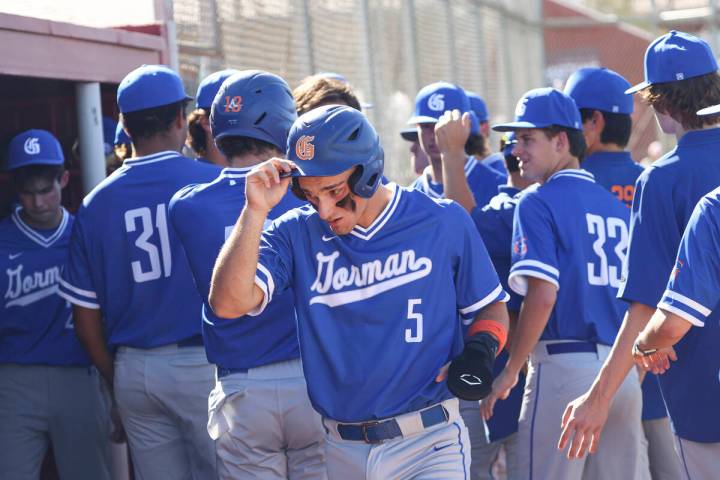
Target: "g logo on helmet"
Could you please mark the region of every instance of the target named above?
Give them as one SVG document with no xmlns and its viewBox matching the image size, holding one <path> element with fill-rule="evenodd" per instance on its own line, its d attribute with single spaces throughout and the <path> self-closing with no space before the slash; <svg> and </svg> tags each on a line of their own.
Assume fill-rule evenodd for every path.
<svg viewBox="0 0 720 480">
<path fill-rule="evenodd" d="M 444 94 L 440 93 L 435 93 L 430 96 L 427 103 L 429 108 L 434 111 L 444 111 L 445 107 Z"/>
<path fill-rule="evenodd" d="M 516 117 L 520 117 L 524 115 L 526 111 L 526 105 L 528 101 L 528 99 L 527 98 L 523 98 L 516 104 L 515 115 Z"/>
<path fill-rule="evenodd" d="M 24 151 L 29 155 L 35 155 L 40 153 L 40 149 L 39 138 L 35 137 L 29 137 L 24 144 Z"/>
<path fill-rule="evenodd" d="M 314 136 L 303 135 L 297 140 L 296 145 L 295 152 L 298 159 L 303 160 L 310 160 L 314 158 L 314 146 L 311 142 L 314 140 Z"/>
</svg>

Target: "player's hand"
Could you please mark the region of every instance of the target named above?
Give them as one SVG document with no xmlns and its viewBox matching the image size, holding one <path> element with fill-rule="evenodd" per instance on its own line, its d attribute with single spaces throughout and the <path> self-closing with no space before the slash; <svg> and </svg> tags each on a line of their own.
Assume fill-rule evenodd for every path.
<svg viewBox="0 0 720 480">
<path fill-rule="evenodd" d="M 254 167 L 246 177 L 246 194 L 247 204 L 250 209 L 260 211 L 267 213 L 276 205 L 277 205 L 286 193 L 291 180 L 289 177 L 285 178 L 281 178 L 281 174 L 289 174 L 295 167 L 294 163 L 287 160 L 277 158 L 273 158 Z"/>
<path fill-rule="evenodd" d="M 110 440 L 114 443 L 124 443 L 127 439 L 126 435 L 117 406 L 113 399 L 110 411 L 111 428 L 110 435 Z"/>
<path fill-rule="evenodd" d="M 470 113 L 461 114 L 459 110 L 456 109 L 451 111 L 446 111 L 440 118 L 436 124 L 435 129 L 435 134 L 438 147 L 442 154 L 446 154 L 454 158 L 461 158 L 464 164 L 466 158 L 464 149 L 470 133 L 471 125 Z"/>
<path fill-rule="evenodd" d="M 647 372 L 651 372 L 656 375 L 665 373 L 670 367 L 670 361 L 677 361 L 677 357 L 676 353 L 672 347 L 668 347 L 659 349 L 655 352 L 649 355 L 643 356 L 634 356 L 633 359 L 638 367 Z"/>
<path fill-rule="evenodd" d="M 571 402 L 567 406 L 561 422 L 562 433 L 558 443 L 558 449 L 563 451 L 568 444 L 567 459 L 578 459 L 583 457 L 587 451 L 592 454 L 596 453 L 600 440 L 600 435 L 607 419 L 610 406 L 610 402 L 597 398 L 587 392 Z"/>
<path fill-rule="evenodd" d="M 518 382 L 518 372 L 512 372 L 505 368 L 493 382 L 492 391 L 486 398 L 481 401 L 480 406 L 480 411 L 481 415 L 484 420 L 489 420 L 492 416 L 494 412 L 494 407 L 498 400 L 506 400 L 512 389 Z"/>
</svg>

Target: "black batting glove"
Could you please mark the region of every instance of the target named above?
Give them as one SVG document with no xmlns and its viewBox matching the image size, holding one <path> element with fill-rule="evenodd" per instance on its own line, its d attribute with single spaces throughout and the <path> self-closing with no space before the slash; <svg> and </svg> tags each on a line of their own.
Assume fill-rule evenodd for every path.
<svg viewBox="0 0 720 480">
<path fill-rule="evenodd" d="M 481 400 L 491 393 L 493 378 L 493 367 L 499 343 L 492 335 L 483 332 L 475 335 L 468 340 L 462 353 L 451 362 L 448 370 L 447 385 L 451 393 L 461 399 L 471 401 Z"/>
</svg>

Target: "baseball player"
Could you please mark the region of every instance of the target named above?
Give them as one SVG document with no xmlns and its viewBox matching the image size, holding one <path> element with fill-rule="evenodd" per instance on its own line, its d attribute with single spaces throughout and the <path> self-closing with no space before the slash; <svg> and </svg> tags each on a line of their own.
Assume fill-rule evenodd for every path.
<svg viewBox="0 0 720 480">
<path fill-rule="evenodd" d="M 214 164 L 224 168 L 228 165 L 228 161 L 214 143 L 210 125 L 210 113 L 212 103 L 223 82 L 229 77 L 237 72 L 237 70 L 229 69 L 212 73 L 203 80 L 198 87 L 195 99 L 197 108 L 188 115 L 188 134 L 187 143 L 197 156 L 199 161 Z"/>
<path fill-rule="evenodd" d="M 60 294 L 73 304 L 78 333 L 93 362 L 113 390 L 128 438 L 137 479 L 215 478 L 215 446 L 207 433 L 207 400 L 214 382 L 214 367 L 207 362 L 201 335 L 201 300 L 195 289 L 187 261 L 175 233 L 168 223 L 167 208 L 172 195 L 179 189 L 193 182 L 207 182 L 219 175 L 219 168 L 178 155 L 188 135 L 184 109 L 188 100 L 178 75 L 166 66 L 145 65 L 129 73 L 119 85 L 117 98 L 123 124 L 133 141 L 134 157 L 125 161 L 123 167 L 91 191 L 84 199 L 74 225 L 68 263 L 60 283 Z"/>
<path fill-rule="evenodd" d="M 4 292 L 0 322 L 0 469 L 3 479 L 16 480 L 39 478 L 42 461 L 51 443 L 60 477 L 84 480 L 109 479 L 108 460 L 108 416 L 101 398 L 97 373 L 75 335 L 70 305 L 57 295 L 58 280 L 66 260 L 73 218 L 61 205 L 61 191 L 68 184 L 69 174 L 63 169 L 64 157 L 60 144 L 51 133 L 44 130 L 27 130 L 11 140 L 7 167 L 20 203 L 9 216 L 0 221 L 0 291 Z"/>
<path fill-rule="evenodd" d="M 413 182 L 412 187 L 421 191 L 434 198 L 444 198 L 442 170 L 441 152 L 437 145 L 434 131 L 435 125 L 445 111 L 457 110 L 462 113 L 470 111 L 470 103 L 464 91 L 459 86 L 444 82 L 437 82 L 421 88 L 416 97 L 414 114 L 408 121 L 408 125 L 416 125 L 421 147 L 430 160 L 430 164 L 419 178 Z M 506 182 L 506 176 L 484 165 L 473 156 L 466 156 L 465 173 L 475 201 L 477 205 L 486 205 L 497 192 L 497 187 Z M 477 143 L 483 141 L 475 115 L 471 115 L 471 133 L 468 138 L 468 143 L 472 142 Z"/>
<path fill-rule="evenodd" d="M 505 175 L 509 173 L 506 169 L 504 152 L 498 152 L 490 153 L 489 144 L 490 134 L 489 115 L 486 103 L 479 95 L 473 92 L 465 91 L 470 102 L 471 111 L 474 112 L 479 123 L 479 133 L 483 138 L 485 147 L 482 152 L 478 152 L 477 158 L 482 158 L 481 162 L 485 165 Z"/>
<path fill-rule="evenodd" d="M 506 397 L 517 381 L 520 371 L 529 355 L 529 365 L 519 422 L 518 441 L 519 471 L 523 478 L 577 479 L 581 478 L 649 478 L 641 421 L 641 391 L 637 376 L 627 379 L 612 406 L 605 433 L 610 439 L 606 447 L 585 462 L 569 462 L 547 439 L 559 435 L 564 403 L 586 390 L 608 354 L 621 322 L 621 303 L 615 298 L 627 237 L 628 210 L 607 191 L 595 183 L 592 174 L 578 168 L 585 152 L 580 113 L 571 98 L 552 88 L 539 88 L 526 93 L 517 104 L 515 121 L 493 126 L 498 131 L 515 131 L 518 142 L 513 152 L 519 158 L 522 177 L 540 183 L 523 194 L 516 208 L 513 225 L 512 264 L 508 282 L 512 289 L 525 296 L 511 343 L 506 367 L 496 379 L 492 392 L 485 401 L 490 414 L 497 399 Z"/>
<path fill-rule="evenodd" d="M 303 368 L 312 405 L 322 415 L 326 433 L 328 478 L 361 479 L 412 478 L 466 479 L 470 456 L 467 433 L 451 391 L 463 397 L 479 399 L 490 390 L 495 353 L 502 349 L 508 328 L 504 293 L 470 217 L 454 202 L 433 200 L 420 192 L 392 184 L 380 185 L 385 157 L 376 132 L 362 113 L 344 106 L 327 106 L 310 111 L 296 120 L 288 136 L 288 161 L 273 159 L 256 167 L 246 178 L 247 203 L 216 263 L 209 300 L 216 314 L 225 317 L 261 313 L 275 295 L 293 287 Z M 313 206 L 292 210 L 274 221 L 268 230 L 261 232 L 269 211 L 283 198 L 292 180 L 284 175 L 293 175 L 293 191 Z M 474 320 L 463 350 L 460 317 Z"/>
<path fill-rule="evenodd" d="M 507 185 L 498 186 L 498 193 L 486 206 L 476 207 L 463 170 L 464 156 L 463 147 L 470 129 L 470 117 L 462 119 L 459 111 L 445 113 L 436 125 L 437 142 L 443 152 L 442 158 L 447 198 L 457 201 L 468 209 L 482 238 L 503 286 L 507 290 L 507 283 L 511 262 L 509 247 L 512 243 L 512 226 L 514 212 L 522 191 L 532 183 L 520 175 L 517 157 L 511 153 L 516 143 L 514 132 L 504 137 L 501 146 L 509 176 Z M 476 480 L 493 479 L 492 470 L 503 448 L 506 454 L 507 477 L 512 480 L 520 477 L 517 468 L 517 429 L 524 385 L 524 374 L 520 373 L 518 382 L 507 399 L 497 402 L 492 416 L 475 402 L 460 401 L 460 412 L 467 426 L 472 448 L 471 479 Z M 515 325 L 522 297 L 512 292 L 507 305 L 511 328 Z M 507 362 L 507 352 L 503 351 L 498 357 L 494 367 L 494 375 L 499 375 Z M 481 413 L 489 418 L 484 423 Z"/>
<path fill-rule="evenodd" d="M 630 152 L 625 150 L 631 135 L 634 104 L 632 97 L 624 93 L 630 86 L 626 79 L 612 70 L 604 68 L 589 67 L 580 69 L 570 76 L 563 92 L 573 98 L 580 110 L 587 149 L 587 156 L 583 162 L 583 168 L 593 174 L 597 183 L 610 190 L 629 208 L 632 203 L 635 181 L 642 172 L 643 167 L 631 159 Z"/>
<path fill-rule="evenodd" d="M 683 354 L 678 354 L 678 362 L 670 365 L 667 358 L 656 354 L 659 349 L 671 347 L 686 339 L 692 341 L 695 335 L 693 351 L 688 354 L 702 361 L 708 372 L 707 378 L 717 375 L 720 370 L 720 355 L 715 351 L 704 348 L 712 342 L 715 346 L 720 336 L 717 281 L 720 264 L 716 242 L 720 236 L 720 189 L 716 189 L 700 200 L 690 218 L 681 241 L 675 266 L 656 312 L 634 343 L 633 354 L 636 363 L 644 369 L 659 372 L 687 369 L 688 363 L 680 361 Z M 692 441 L 677 437 L 677 447 L 683 461 L 683 475 L 676 478 L 716 479 L 720 461 L 720 442 L 711 437 L 706 437 L 705 441 Z M 715 411 L 720 394 L 716 378 L 700 386 L 704 391 L 703 397 L 694 401 L 702 404 L 702 412 Z M 692 377 L 692 383 L 704 381 L 694 369 L 679 373 Z M 710 417 L 703 415 L 703 421 L 710 423 L 712 428 L 718 427 L 718 419 L 716 414 Z M 693 415 L 701 412 L 694 410 Z"/>
<path fill-rule="evenodd" d="M 634 194 L 635 183 L 644 168 L 632 160 L 629 152 L 625 150 L 631 134 L 634 103 L 632 97 L 624 92 L 632 86 L 620 75 L 610 69 L 590 67 L 580 69 L 570 76 L 563 92 L 574 99 L 580 111 L 583 122 L 583 131 L 587 147 L 587 155 L 582 164 L 583 168 L 593 174 L 597 183 L 609 190 L 630 208 Z M 658 380 L 654 374 L 647 373 L 642 381 L 643 401 L 642 421 L 647 441 L 650 469 L 654 480 L 675 479 L 680 476 L 679 465 L 673 453 L 673 438 L 664 403 L 660 394 Z"/>
<path fill-rule="evenodd" d="M 403 128 L 400 132 L 400 134 L 404 141 L 410 142 L 410 162 L 412 171 L 416 175 L 421 175 L 425 169 L 429 164 L 429 160 L 427 156 L 420 145 L 417 130 L 417 128 L 413 126 Z"/>
<path fill-rule="evenodd" d="M 645 80 L 627 92 L 639 91 L 653 108 L 659 124 L 665 133 L 675 135 L 678 140 L 677 147 L 644 171 L 637 181 L 631 216 L 631 225 L 627 260 L 618 295 L 631 304 L 612 353 L 590 389 L 568 405 L 564 419 L 564 431 L 559 443 L 560 448 L 568 446 L 571 457 L 583 456 L 589 445 L 591 453 L 595 451 L 615 392 L 629 371 L 634 372 L 631 348 L 638 334 L 646 325 L 662 298 L 667 278 L 674 269 L 676 253 L 685 227 L 698 200 L 720 184 L 720 165 L 716 160 L 720 147 L 720 130 L 717 116 L 699 117 L 695 112 L 709 102 L 720 103 L 720 78 L 717 73 L 718 66 L 709 45 L 701 39 L 682 32 L 672 31 L 654 40 L 645 54 Z M 717 367 L 708 361 L 704 353 L 710 350 L 708 331 L 719 326 L 710 323 L 702 330 L 691 330 L 675 347 L 659 350 L 656 355 L 678 359 L 673 368 L 658 378 L 675 435 L 682 439 L 683 451 L 679 453 L 687 462 L 694 463 L 704 444 L 720 441 L 720 425 L 714 410 L 709 411 L 705 399 L 718 396 Z"/>
<path fill-rule="evenodd" d="M 254 165 L 272 157 L 284 155 L 288 131 L 297 117 L 291 91 L 284 80 L 270 73 L 252 70 L 237 73 L 226 80 L 212 105 L 211 123 L 216 142 L 230 164 L 213 182 L 186 187 L 175 194 L 170 207 L 170 218 L 187 255 L 199 292 L 203 299 L 203 331 L 208 359 L 217 367 L 217 380 L 209 402 L 209 433 L 216 443 L 219 478 L 296 479 L 326 479 L 324 459 L 324 434 L 319 416 L 310 404 L 300 362 L 292 290 L 287 291 L 275 297 L 261 315 L 229 320 L 218 318 L 208 306 L 207 301 L 215 258 L 244 205 L 245 178 Z M 290 209 L 304 204 L 289 192 L 269 214 L 269 219 L 274 219 Z M 238 112 L 224 100 L 228 97 L 242 103 Z"/>
<path fill-rule="evenodd" d="M 321 106 L 334 104 L 339 105 L 345 105 L 353 108 L 359 111 L 362 110 L 361 105 L 350 84 L 345 80 L 323 74 L 318 74 L 305 78 L 293 91 L 293 97 L 294 97 L 298 115 L 301 115 L 313 109 Z"/>
</svg>

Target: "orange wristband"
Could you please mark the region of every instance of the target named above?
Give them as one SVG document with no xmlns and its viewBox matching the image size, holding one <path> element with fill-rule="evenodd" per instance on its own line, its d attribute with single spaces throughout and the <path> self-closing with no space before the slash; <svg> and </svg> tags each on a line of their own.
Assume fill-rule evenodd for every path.
<svg viewBox="0 0 720 480">
<path fill-rule="evenodd" d="M 498 356 L 503 349 L 507 341 L 508 330 L 502 323 L 494 320 L 480 319 L 472 323 L 467 333 L 468 338 L 480 333 L 488 333 L 495 337 L 499 344 L 497 352 Z"/>
</svg>

